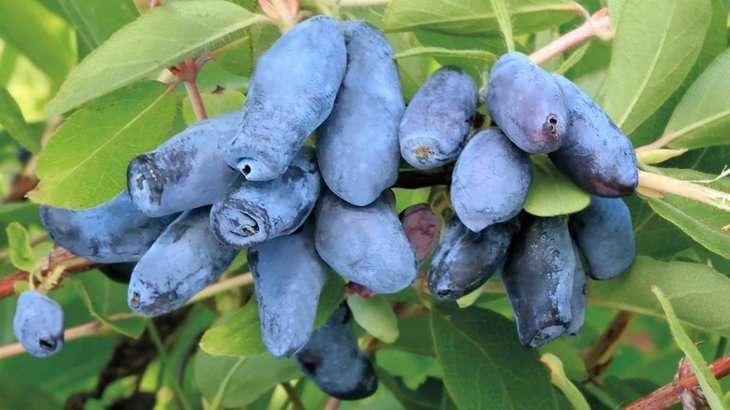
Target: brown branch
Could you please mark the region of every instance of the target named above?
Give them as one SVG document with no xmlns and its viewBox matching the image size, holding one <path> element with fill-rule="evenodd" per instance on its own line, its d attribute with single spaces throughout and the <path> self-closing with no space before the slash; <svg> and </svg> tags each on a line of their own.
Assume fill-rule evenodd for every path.
<svg viewBox="0 0 730 410">
<path fill-rule="evenodd" d="M 299 395 L 293 387 L 290 382 L 285 382 L 280 384 L 285 391 L 287 395 L 293 406 L 293 410 L 304 410 L 305 408 L 299 396 Z"/>
<path fill-rule="evenodd" d="M 607 7 L 599 10 L 582 25 L 575 29 L 563 35 L 530 55 L 530 59 L 537 64 L 541 64 L 579 44 L 594 37 L 608 39 L 612 36 Z"/>
<path fill-rule="evenodd" d="M 699 384 L 695 375 L 690 377 L 682 378 L 669 384 L 638 400 L 623 408 L 626 410 L 638 410 L 663 409 L 671 406 L 679 402 L 681 392 L 694 388 Z M 709 364 L 709 367 L 714 376 L 719 379 L 724 377 L 730 375 L 730 355 L 727 355 Z"/>
<path fill-rule="evenodd" d="M 60 247 L 56 247 L 51 253 L 41 270 L 41 276 L 45 277 L 53 272 L 56 267 L 67 262 L 74 262 L 66 266 L 59 280 L 77 273 L 85 272 L 99 266 L 99 264 L 86 260 L 82 259 Z M 14 284 L 19 281 L 28 280 L 29 272 L 18 270 L 10 274 L 0 278 L 0 299 L 8 297 L 14 294 Z"/>
<path fill-rule="evenodd" d="M 619 311 L 598 339 L 587 349 L 581 353 L 586 366 L 588 374 L 591 379 L 598 377 L 606 371 L 612 359 L 613 354 L 626 333 L 631 324 L 635 321 L 637 314 L 624 311 Z"/>
<path fill-rule="evenodd" d="M 398 188 L 414 189 L 439 185 L 450 185 L 451 181 L 451 177 L 453 169 L 453 165 L 450 165 L 436 170 L 422 171 L 414 170 L 401 172 L 394 186 Z"/>
</svg>

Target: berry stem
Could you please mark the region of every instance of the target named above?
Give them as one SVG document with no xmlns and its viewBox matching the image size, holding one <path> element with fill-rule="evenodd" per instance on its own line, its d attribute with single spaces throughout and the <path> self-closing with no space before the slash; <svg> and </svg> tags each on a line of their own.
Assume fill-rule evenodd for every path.
<svg viewBox="0 0 730 410">
<path fill-rule="evenodd" d="M 195 114 L 197 119 L 199 120 L 208 119 L 207 115 L 198 86 L 197 85 L 196 81 L 186 81 L 185 86 L 193 108 Z"/>
<path fill-rule="evenodd" d="M 577 45 L 594 37 L 598 37 L 605 40 L 610 40 L 613 35 L 610 25 L 610 21 L 607 8 L 603 8 L 594 13 L 586 22 L 577 28 L 563 35 L 530 55 L 530 59 L 537 64 L 541 64 L 551 59 Z"/>
<path fill-rule="evenodd" d="M 639 188 L 643 188 L 656 195 L 673 194 L 704 203 L 730 213 L 730 194 L 720 191 L 695 183 L 681 180 L 650 172 L 639 171 Z"/>
</svg>

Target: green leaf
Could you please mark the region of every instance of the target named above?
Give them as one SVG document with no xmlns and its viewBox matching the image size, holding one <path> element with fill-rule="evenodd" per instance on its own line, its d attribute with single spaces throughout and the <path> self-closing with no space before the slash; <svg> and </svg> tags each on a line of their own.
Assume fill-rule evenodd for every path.
<svg viewBox="0 0 730 410">
<path fill-rule="evenodd" d="M 648 150 L 640 150 L 636 152 L 637 158 L 639 163 L 647 165 L 652 165 L 664 162 L 682 155 L 686 153 L 688 149 L 650 149 Z"/>
<path fill-rule="evenodd" d="M 261 395 L 279 383 L 289 381 L 301 376 L 294 361 L 290 359 L 277 359 L 267 354 L 244 357 L 211 356 L 200 350 L 196 355 L 193 369 L 195 384 L 210 403 L 218 406 L 210 406 L 211 409 L 228 408 L 238 408 L 246 405 L 254 401 Z"/>
<path fill-rule="evenodd" d="M 532 181 L 524 207 L 525 211 L 536 216 L 546 217 L 558 215 L 575 213 L 589 205 L 590 195 L 579 188 L 574 184 L 545 156 L 531 156 L 533 164 L 532 171 Z"/>
<path fill-rule="evenodd" d="M 704 71 L 688 90 L 676 108 L 664 132 L 665 136 L 670 134 L 673 139 L 668 145 L 676 148 L 695 148 L 728 144 L 728 133 L 730 133 L 730 103 L 726 97 L 730 91 L 730 50 L 726 50 Z"/>
<path fill-rule="evenodd" d="M 129 312 L 126 299 L 127 291 L 127 286 L 123 284 L 109 280 L 100 271 L 92 271 L 82 275 L 74 276 L 72 280 L 78 293 L 92 316 L 107 326 L 128 337 L 139 338 L 145 330 L 146 319 L 138 316 L 133 316 L 116 320 L 109 320 L 112 315 Z"/>
<path fill-rule="evenodd" d="M 425 55 L 431 57 L 443 66 L 448 65 L 454 65 L 463 69 L 471 75 L 478 83 L 482 81 L 482 72 L 496 60 L 496 56 L 503 54 L 507 51 L 504 41 L 498 36 L 466 36 L 452 35 L 426 31 L 417 31 L 413 33 L 419 44 L 427 49 L 431 48 L 451 50 L 463 50 L 472 51 L 462 56 L 455 52 L 450 53 Z M 474 51 L 480 51 L 483 55 L 484 59 L 475 59 Z M 493 53 L 495 60 L 490 60 L 485 52 Z M 404 63 L 402 59 L 399 64 Z"/>
<path fill-rule="evenodd" d="M 406 410 L 443 410 L 441 403 L 443 396 L 447 394 L 442 381 L 438 378 L 433 377 L 429 377 L 415 391 L 408 388 L 400 377 L 394 376 L 384 369 L 376 366 L 375 369 L 379 382 L 383 383 L 403 407 Z"/>
<path fill-rule="evenodd" d="M 585 363 L 579 353 L 568 338 L 559 338 L 551 342 L 538 348 L 538 352 L 542 357 L 546 354 L 550 354 L 558 357 L 562 364 L 563 370 L 568 378 L 572 380 L 579 381 L 588 380 L 588 375 Z"/>
<path fill-rule="evenodd" d="M 562 362 L 558 357 L 550 353 L 546 353 L 541 356 L 541 360 L 550 370 L 552 383 L 559 388 L 569 401 L 575 410 L 591 410 L 585 398 L 572 382 L 567 377 L 564 371 Z"/>
<path fill-rule="evenodd" d="M 44 148 L 37 163 L 37 174 L 40 179 L 39 186 L 28 195 L 35 202 L 63 208 L 82 209 L 99 205 L 111 199 L 126 187 L 126 171 L 129 161 L 137 155 L 151 150 L 160 144 L 175 115 L 176 104 L 174 95 L 162 84 L 154 82 L 146 82 L 128 87 L 89 103 L 71 115 L 55 133 Z"/>
<path fill-rule="evenodd" d="M 730 258 L 730 233 L 725 227 L 730 225 L 730 213 L 700 202 L 686 198 L 668 194 L 661 198 L 648 198 L 647 202 L 656 213 L 679 228 L 698 243 L 707 249 L 726 258 Z M 698 181 L 714 180 L 715 176 L 690 170 L 668 169 L 662 169 L 660 173 L 683 180 Z M 705 185 L 726 192 L 730 192 L 730 180 L 722 179 Z"/>
<path fill-rule="evenodd" d="M 40 150 L 40 145 L 39 138 L 34 135 L 32 130 L 25 121 L 19 107 L 11 95 L 4 87 L 0 86 L 0 123 L 19 144 L 33 153 L 38 153 Z"/>
<path fill-rule="evenodd" d="M 34 0 L 25 0 L 21 1 L 0 1 L 0 36 L 21 53 L 28 57 L 36 66 L 58 82 L 65 76 L 76 61 L 76 51 L 73 45 L 73 35 L 66 22 Z"/>
<path fill-rule="evenodd" d="M 240 109 L 243 105 L 245 98 L 241 91 L 227 89 L 219 92 L 212 93 L 208 92 L 201 93 L 202 99 L 208 118 L 212 118 L 221 114 Z M 189 125 L 197 121 L 196 115 L 193 111 L 192 104 L 187 96 L 183 101 L 182 112 L 185 123 Z"/>
<path fill-rule="evenodd" d="M 235 4 L 220 0 L 193 0 L 176 2 L 166 2 L 163 7 L 155 8 L 113 34 L 109 39 L 78 65 L 68 77 L 56 96 L 46 105 L 46 111 L 49 115 L 63 113 L 85 102 L 125 86 L 135 81 L 155 74 L 164 68 L 174 65 L 187 58 L 195 56 L 207 49 L 213 48 L 242 35 L 247 27 L 262 20 L 261 16 L 253 14 Z"/>
<path fill-rule="evenodd" d="M 262 340 L 257 303 L 253 297 L 246 305 L 218 320 L 215 325 L 205 332 L 200 342 L 200 348 L 208 354 L 218 356 L 225 356 L 248 357 L 263 354 L 267 352 Z"/>
<path fill-rule="evenodd" d="M 473 307 L 464 311 L 450 304 L 433 306 L 430 317 L 433 339 L 437 358 L 443 370 L 443 379 L 451 396 L 458 407 L 465 409 L 548 409 L 557 408 L 556 398 L 550 383 L 547 369 L 539 363 L 536 351 L 519 345 L 514 327 L 514 323 L 491 311 Z"/>
<path fill-rule="evenodd" d="M 6 231 L 9 243 L 10 258 L 11 262 L 17 269 L 30 272 L 36 267 L 39 262 L 34 255 L 30 245 L 28 232 L 19 222 L 12 222 L 7 226 Z"/>
<path fill-rule="evenodd" d="M 640 255 L 629 270 L 618 277 L 609 281 L 591 281 L 589 300 L 591 304 L 634 312 L 655 317 L 663 317 L 662 309 L 651 291 L 651 286 L 660 284 L 664 292 L 671 300 L 678 319 L 684 324 L 730 338 L 730 327 L 727 320 L 730 315 L 730 279 L 703 264 L 680 262 L 660 262 Z"/>
<path fill-rule="evenodd" d="M 387 31 L 411 31 L 419 29 L 464 35 L 499 34 L 499 21 L 488 0 L 463 0 L 456 2 L 452 0 L 392 0 L 386 10 L 383 20 L 383 28 Z M 528 34 L 559 25 L 575 17 L 577 9 L 574 1 L 564 0 L 511 0 L 508 5 L 515 34 Z"/>
<path fill-rule="evenodd" d="M 484 284 L 477 289 L 464 296 L 456 300 L 458 306 L 463 309 L 469 307 L 475 303 L 484 292 L 487 285 L 486 281 Z"/>
<path fill-rule="evenodd" d="M 358 295 L 349 295 L 346 300 L 356 322 L 367 332 L 374 337 L 386 343 L 392 343 L 399 337 L 398 320 L 390 304 L 386 298 L 381 295 L 374 296 L 370 298 L 363 298 Z"/>
<path fill-rule="evenodd" d="M 333 273 L 326 282 L 320 294 L 315 321 L 314 328 L 317 328 L 325 324 L 330 316 L 345 299 L 345 281 L 338 275 Z"/>
<path fill-rule="evenodd" d="M 116 31 L 136 18 L 139 14 L 133 3 L 127 0 L 56 0 L 64 10 L 75 27 L 77 32 L 88 48 L 92 50 L 99 46 Z"/>
<path fill-rule="evenodd" d="M 698 57 L 694 65 L 678 88 L 651 116 L 632 132 L 629 136 L 636 147 L 651 143 L 661 137 L 663 131 L 666 127 L 675 109 L 689 88 L 704 70 L 726 47 L 727 29 L 726 25 L 727 15 L 723 4 L 724 0 L 710 0 L 712 4 L 712 16 Z"/>
<path fill-rule="evenodd" d="M 385 343 L 381 344 L 382 348 L 402 351 L 427 356 L 435 356 L 428 316 L 417 316 L 406 319 L 399 321 L 400 336 L 392 343 Z"/>
<path fill-rule="evenodd" d="M 656 286 L 651 286 L 652 291 L 660 303 L 664 311 L 672 333 L 676 342 L 692 365 L 694 375 L 696 376 L 706 400 L 713 410 L 721 410 L 725 408 L 722 401 L 723 396 L 721 388 L 717 380 L 711 372 L 700 352 L 685 332 L 676 316 L 669 300 L 663 292 Z"/>
<path fill-rule="evenodd" d="M 239 76 L 250 77 L 254 63 L 258 58 L 262 54 L 269 49 L 272 44 L 280 37 L 281 33 L 278 27 L 274 25 L 262 24 L 258 24 L 248 27 L 242 37 L 227 44 L 216 53 L 216 61 L 225 69 L 234 74 Z"/>
<path fill-rule="evenodd" d="M 420 87 L 427 78 L 429 70 L 428 67 L 429 58 L 409 58 L 398 61 L 399 76 L 401 81 L 402 91 L 404 96 L 408 101 L 418 91 Z M 386 36 L 393 49 L 396 54 L 400 52 L 407 51 L 415 46 L 413 38 L 405 33 L 391 33 Z"/>
<path fill-rule="evenodd" d="M 504 0 L 490 0 L 490 4 L 498 22 L 500 30 L 509 51 L 514 51 L 515 47 L 513 35 L 513 31 L 511 21 L 511 17 Z"/>
<path fill-rule="evenodd" d="M 711 0 L 627 0 L 621 10 L 621 16 L 616 31 L 604 102 L 604 108 L 627 135 L 632 132 L 655 112 L 680 86 L 697 59 L 712 15 Z M 642 33 L 641 41 L 637 41 L 636 33 Z"/>
</svg>

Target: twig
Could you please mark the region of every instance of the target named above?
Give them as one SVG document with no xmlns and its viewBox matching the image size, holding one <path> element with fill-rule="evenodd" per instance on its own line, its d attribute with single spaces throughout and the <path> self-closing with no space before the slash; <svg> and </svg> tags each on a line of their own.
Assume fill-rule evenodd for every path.
<svg viewBox="0 0 730 410">
<path fill-rule="evenodd" d="M 305 410 L 305 408 L 299 396 L 299 395 L 293 387 L 290 382 L 285 382 L 280 384 L 285 391 L 289 399 L 292 403 L 294 410 Z"/>
<path fill-rule="evenodd" d="M 11 187 L 11 191 L 3 202 L 17 202 L 21 201 L 25 198 L 26 194 L 35 188 L 38 182 L 35 171 L 38 158 L 38 154 L 33 154 L 20 173 L 13 182 Z M 44 147 L 50 138 L 63 121 L 63 117 L 55 117 L 48 120 L 40 140 L 41 146 Z"/>
<path fill-rule="evenodd" d="M 330 397 L 330 398 L 327 402 L 324 408 L 324 410 L 339 410 L 341 402 L 341 400 L 333 397 Z"/>
<path fill-rule="evenodd" d="M 624 311 L 619 311 L 598 339 L 587 349 L 580 354 L 583 358 L 590 378 L 594 378 L 599 376 L 606 370 L 612 359 L 613 354 L 626 333 L 631 324 L 636 320 L 637 314 Z"/>
<path fill-rule="evenodd" d="M 575 29 L 563 35 L 530 55 L 531 60 L 537 64 L 541 64 L 549 60 L 567 50 L 591 38 L 596 37 L 606 40 L 610 39 L 612 35 L 607 7 L 599 10 L 582 25 Z"/>
<path fill-rule="evenodd" d="M 233 288 L 240 287 L 252 283 L 252 274 L 249 272 L 221 281 L 202 290 L 187 302 L 186 306 L 201 300 L 212 297 L 218 294 Z M 105 325 L 99 321 L 94 321 L 72 328 L 66 330 L 64 334 L 65 341 L 78 339 L 94 335 L 106 329 Z M 25 351 L 19 343 L 15 343 L 0 347 L 0 359 L 23 353 Z M 115 321 L 135 317 L 139 317 L 139 315 L 127 312 L 111 315 L 105 319 L 108 321 Z"/>
<path fill-rule="evenodd" d="M 64 338 L 65 342 L 82 338 L 96 334 L 105 327 L 103 323 L 99 321 L 94 321 L 68 329 L 64 333 Z M 25 351 L 20 343 L 15 343 L 0 347 L 0 359 L 5 358 L 23 353 Z M 109 316 L 106 320 L 113 321 L 134 317 L 135 315 L 131 313 L 121 313 Z"/>
<path fill-rule="evenodd" d="M 671 406 L 679 402 L 681 392 L 694 388 L 699 384 L 697 380 L 696 376 L 690 376 L 670 383 L 648 395 L 624 407 L 624 410 L 638 410 L 663 409 Z M 718 380 L 730 374 L 730 355 L 727 355 L 709 364 L 710 370 Z"/>
<path fill-rule="evenodd" d="M 68 276 L 89 270 L 99 265 L 90 261 L 81 259 L 62 248 L 58 247 L 51 252 L 45 265 L 40 272 L 40 276 L 44 277 L 52 273 L 55 268 L 67 262 L 75 262 L 64 267 L 64 271 L 59 279 L 59 281 Z M 18 270 L 8 275 L 0 278 L 0 299 L 10 296 L 14 293 L 14 284 L 19 281 L 29 280 L 29 272 Z"/>
<path fill-rule="evenodd" d="M 199 89 L 197 85 L 196 81 L 186 81 L 185 86 L 195 114 L 197 119 L 200 120 L 206 119 L 208 118 Z"/>
</svg>

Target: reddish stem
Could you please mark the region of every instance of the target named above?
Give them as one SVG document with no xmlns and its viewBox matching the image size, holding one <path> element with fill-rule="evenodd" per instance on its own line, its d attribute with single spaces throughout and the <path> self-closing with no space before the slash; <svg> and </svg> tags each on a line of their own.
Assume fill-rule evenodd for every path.
<svg viewBox="0 0 730 410">
<path fill-rule="evenodd" d="M 695 387 L 699 384 L 697 380 L 696 376 L 690 376 L 671 383 L 636 401 L 623 408 L 626 410 L 639 410 L 662 409 L 669 407 L 679 402 L 681 392 Z M 711 371 L 718 380 L 730 374 L 730 355 L 726 355 L 710 364 L 709 367 Z"/>
<path fill-rule="evenodd" d="M 595 36 L 606 38 L 610 37 L 611 33 L 610 22 L 607 8 L 603 8 L 595 13 L 593 16 L 582 25 L 575 29 L 563 35 L 530 55 L 531 60 L 537 64 L 541 64 L 573 47 Z"/>
</svg>

